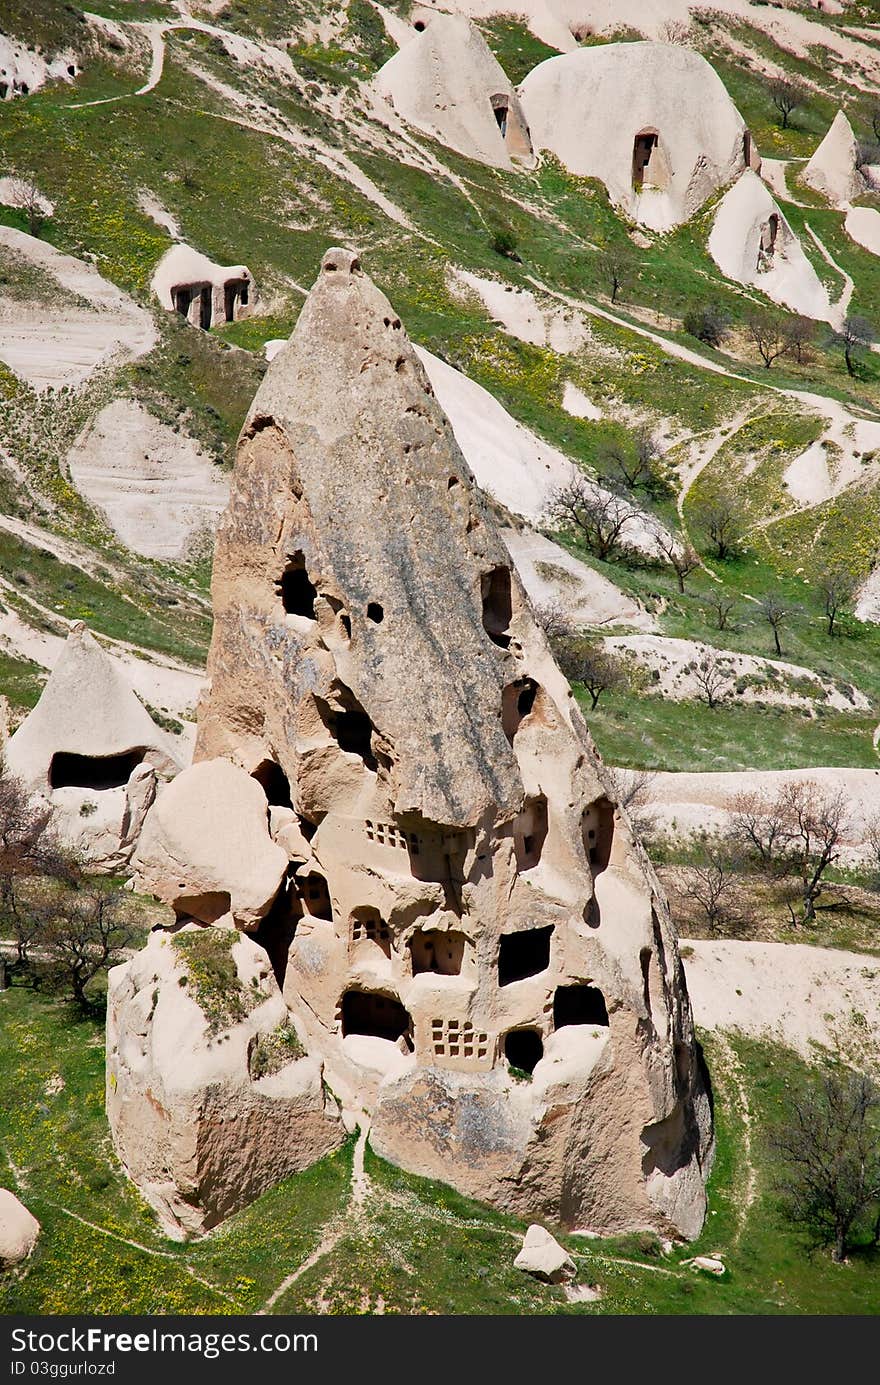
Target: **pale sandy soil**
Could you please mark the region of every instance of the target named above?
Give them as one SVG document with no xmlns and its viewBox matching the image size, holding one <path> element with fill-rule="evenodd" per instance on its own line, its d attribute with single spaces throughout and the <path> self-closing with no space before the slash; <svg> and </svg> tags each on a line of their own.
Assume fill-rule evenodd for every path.
<svg viewBox="0 0 880 1385">
<path fill-rule="evenodd" d="M 0 358 L 13 372 L 38 389 L 81 386 L 97 368 L 145 355 L 158 339 L 151 316 L 125 294 L 101 276 L 91 264 L 60 252 L 45 242 L 10 227 L 0 226 L 0 244 L 26 259 L 56 282 L 59 290 L 57 304 L 31 303 L 0 297 Z"/>
<path fill-rule="evenodd" d="M 845 228 L 851 239 L 875 255 L 880 255 L 880 211 L 874 208 L 866 207 L 850 207 L 845 218 Z"/>
<path fill-rule="evenodd" d="M 530 529 L 519 531 L 505 527 L 501 532 L 527 593 L 536 606 L 555 605 L 562 609 L 574 624 L 580 626 L 623 625 L 647 630 L 653 628 L 654 619 L 606 578 L 542 535 Z"/>
<path fill-rule="evenodd" d="M 712 647 L 699 642 L 649 634 L 606 636 L 605 645 L 617 653 L 631 656 L 642 666 L 659 675 L 650 687 L 668 699 L 683 700 L 697 697 L 700 691 L 695 668 L 704 658 L 713 658 L 728 676 L 729 695 L 739 702 L 767 702 L 775 705 L 806 708 L 818 703 L 839 710 L 869 710 L 871 705 L 866 696 L 854 688 L 851 699 L 830 680 L 821 677 L 805 667 L 778 660 L 758 657 Z M 732 692 L 734 681 L 741 676 L 755 676 L 767 680 L 767 685 L 746 688 L 739 695 Z M 788 685 L 790 680 L 806 680 L 811 686 L 811 690 L 794 690 Z"/>
<path fill-rule="evenodd" d="M 66 460 L 71 479 L 79 492 L 105 515 L 113 530 L 128 547 L 148 557 L 173 560 L 188 556 L 194 538 L 200 542 L 212 531 L 228 497 L 228 479 L 191 438 L 166 426 L 133 400 L 120 399 L 105 407 L 78 437 Z"/>
<path fill-rule="evenodd" d="M 842 791 L 846 796 L 850 821 L 844 834 L 847 858 L 854 860 L 864 856 L 865 829 L 880 812 L 880 770 L 827 767 L 814 767 L 795 770 L 724 772 L 660 772 L 651 777 L 647 806 L 658 831 L 684 836 L 704 832 L 723 831 L 729 823 L 732 806 L 740 795 L 757 793 L 771 800 L 784 785 L 794 782 L 814 784 L 819 792 L 833 794 Z"/>
<path fill-rule="evenodd" d="M 684 944 L 686 978 L 697 1025 L 702 1028 L 738 1031 L 752 1037 L 779 1041 L 806 1057 L 817 1057 L 817 1047 L 833 1051 L 840 1049 L 851 1059 L 866 1061 L 876 1070 L 880 1067 L 880 958 L 805 944 L 719 940 L 687 940 Z"/>
</svg>

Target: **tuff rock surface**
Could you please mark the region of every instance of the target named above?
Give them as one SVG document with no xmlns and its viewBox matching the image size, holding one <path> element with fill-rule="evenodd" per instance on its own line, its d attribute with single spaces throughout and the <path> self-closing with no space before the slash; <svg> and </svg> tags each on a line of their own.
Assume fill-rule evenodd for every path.
<svg viewBox="0 0 880 1385">
<path fill-rule="evenodd" d="M 38 1221 L 11 1191 L 0 1187 L 0 1265 L 10 1266 L 19 1263 L 30 1255 L 36 1245 L 41 1229 Z"/>
<path fill-rule="evenodd" d="M 284 883 L 252 937 L 270 956 L 299 1035 L 351 1121 L 371 1120 L 373 1146 L 383 1157 L 521 1215 L 607 1231 L 652 1226 L 667 1234 L 695 1235 L 702 1223 L 712 1122 L 675 935 L 653 872 L 611 790 L 589 732 L 524 595 L 510 559 L 397 315 L 349 251 L 329 250 L 291 339 L 268 369 L 242 432 L 228 509 L 218 534 L 213 576 L 214 632 L 196 750 L 196 761 L 229 761 L 263 788 L 267 829 L 289 860 Z M 123 1033 L 136 1035 L 137 1060 L 111 1069 L 117 1085 L 108 1107 L 120 1152 L 140 1185 L 177 1187 L 191 1206 L 202 1198 L 198 1180 L 182 1177 L 188 1144 L 199 1143 L 211 1081 L 189 1057 L 200 1030 L 179 1022 L 169 1043 L 168 1012 L 181 1003 L 171 977 L 141 957 L 112 974 L 110 1060 Z M 279 1164 L 250 1167 L 245 1123 L 210 1129 L 230 1194 L 211 1203 L 214 1219 L 273 1180 Z M 130 1155 L 132 1125 L 152 1132 L 155 1073 L 188 1083 L 187 1129 L 163 1117 L 162 1175 Z M 291 1166 L 316 1155 L 292 1119 L 287 1132 Z M 180 857 L 179 901 L 191 896 L 186 862 Z M 170 789 L 152 812 L 169 821 Z M 246 1190 L 232 1190 L 246 1165 Z"/>
</svg>

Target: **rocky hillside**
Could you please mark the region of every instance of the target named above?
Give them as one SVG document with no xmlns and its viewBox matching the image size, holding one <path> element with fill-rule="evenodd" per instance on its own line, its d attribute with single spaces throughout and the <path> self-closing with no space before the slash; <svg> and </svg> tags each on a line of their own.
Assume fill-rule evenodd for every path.
<svg viewBox="0 0 880 1385">
<path fill-rule="evenodd" d="M 870 3 L 772 6 L 725 0 L 704 11 L 679 2 L 519 1 L 527 22 L 484 0 L 465 0 L 455 21 L 431 7 L 355 0 L 331 10 L 307 0 L 96 0 L 88 13 L 52 0 L 7 0 L 0 48 L 0 682 L 14 723 L 35 700 L 71 623 L 83 620 L 127 667 L 142 700 L 176 733 L 193 715 L 210 628 L 207 589 L 213 522 L 224 500 L 234 441 L 269 356 L 289 334 L 328 244 L 354 245 L 414 339 L 477 480 L 493 497 L 532 598 L 608 644 L 617 682 L 591 712 L 599 748 L 620 765 L 677 771 L 845 766 L 873 771 L 880 688 L 880 363 L 870 341 L 880 278 L 880 206 L 871 171 L 880 160 L 880 8 Z M 537 67 L 561 52 L 575 72 L 614 64 L 663 99 L 673 73 L 681 99 L 611 167 L 614 109 L 592 143 L 582 140 L 564 84 Z M 680 150 L 726 138 L 733 154 L 716 178 L 675 191 Z M 583 486 L 609 500 L 621 523 L 610 545 L 570 496 Z M 716 670 L 720 697 L 706 698 L 705 666 Z"/>
</svg>

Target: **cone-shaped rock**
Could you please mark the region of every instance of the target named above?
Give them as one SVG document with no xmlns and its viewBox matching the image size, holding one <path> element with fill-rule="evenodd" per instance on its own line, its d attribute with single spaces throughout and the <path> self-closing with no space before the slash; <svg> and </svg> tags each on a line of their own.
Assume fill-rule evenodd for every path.
<svg viewBox="0 0 880 1385">
<path fill-rule="evenodd" d="M 291 858 L 287 882 L 254 937 L 269 951 L 300 1037 L 345 1107 L 372 1115 L 372 1145 L 385 1158 L 521 1214 L 606 1230 L 648 1225 L 695 1235 L 705 1212 L 703 1169 L 712 1131 L 676 940 L 654 875 L 610 789 L 583 719 L 553 658 L 458 446 L 395 312 L 348 251 L 329 251 L 291 339 L 265 376 L 241 436 L 229 507 L 218 536 L 213 583 L 215 626 L 196 757 L 233 759 L 264 785 L 270 832 Z M 123 1032 L 126 994 L 116 981 L 110 1023 Z M 117 1056 L 113 1079 L 126 1090 L 126 1064 Z"/>
</svg>

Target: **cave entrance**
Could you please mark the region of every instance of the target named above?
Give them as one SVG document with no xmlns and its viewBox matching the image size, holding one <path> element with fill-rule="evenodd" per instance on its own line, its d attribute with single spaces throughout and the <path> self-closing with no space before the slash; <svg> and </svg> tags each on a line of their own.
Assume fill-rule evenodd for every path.
<svg viewBox="0 0 880 1385">
<path fill-rule="evenodd" d="M 553 1005 L 554 1025 L 557 1030 L 572 1025 L 590 1025 L 608 1027 L 609 1021 L 606 1003 L 602 991 L 597 987 L 587 984 L 576 984 L 558 987 L 555 992 Z"/>
<path fill-rule="evenodd" d="M 522 979 L 541 973 L 549 967 L 551 939 L 554 929 L 553 925 L 507 934 L 501 934 L 498 961 L 498 974 L 499 986 L 505 986 Z"/>
<path fill-rule="evenodd" d="M 187 286 L 180 286 L 172 289 L 172 298 L 176 311 L 186 318 L 188 316 L 193 297 L 192 289 Z"/>
<path fill-rule="evenodd" d="M 504 566 L 499 566 L 482 575 L 481 582 L 482 616 L 484 628 L 492 641 L 501 648 L 508 648 L 510 644 L 509 628 L 512 618 L 511 570 Z"/>
<path fill-rule="evenodd" d="M 582 818 L 582 837 L 584 848 L 590 862 L 591 870 L 594 877 L 606 869 L 610 861 L 614 837 L 614 807 L 608 799 L 603 796 L 587 807 Z"/>
<path fill-rule="evenodd" d="M 365 906 L 353 910 L 350 921 L 350 937 L 352 946 L 363 941 L 375 943 L 386 957 L 391 956 L 391 934 L 389 925 L 374 907 Z"/>
<path fill-rule="evenodd" d="M 409 944 L 411 954 L 413 975 L 428 973 L 444 975 L 457 975 L 461 973 L 465 947 L 465 939 L 463 934 L 454 931 L 434 930 L 421 930 L 413 934 Z"/>
<path fill-rule="evenodd" d="M 314 917 L 329 921 L 333 921 L 332 905 L 327 880 L 316 871 L 298 879 L 298 891 L 305 912 Z"/>
<path fill-rule="evenodd" d="M 506 95 L 498 95 L 490 98 L 494 116 L 502 137 L 505 137 L 507 133 L 509 110 L 509 101 Z"/>
<path fill-rule="evenodd" d="M 281 575 L 276 581 L 276 589 L 286 613 L 315 621 L 315 605 L 317 591 L 308 574 L 303 553 L 299 550 L 290 557 Z"/>
<path fill-rule="evenodd" d="M 286 775 L 281 767 L 277 762 L 269 760 L 263 760 L 253 772 L 252 777 L 260 784 L 264 791 L 269 805 L 293 808 L 290 785 Z"/>
<path fill-rule="evenodd" d="M 75 787 L 99 791 L 103 791 L 123 787 L 127 784 L 134 770 L 144 759 L 145 749 L 141 747 L 115 755 L 93 757 L 67 752 L 56 752 L 52 757 L 49 768 L 49 783 L 51 788 Z"/>
<path fill-rule="evenodd" d="M 518 1029 L 510 1031 L 505 1037 L 504 1044 L 505 1057 L 510 1067 L 532 1074 L 537 1064 L 543 1056 L 543 1042 L 540 1032 L 534 1029 Z"/>
<path fill-rule="evenodd" d="M 659 136 L 657 132 L 652 130 L 646 130 L 637 134 L 634 140 L 632 166 L 632 179 L 633 187 L 637 190 L 641 190 L 646 180 L 651 182 L 650 173 L 651 162 L 659 143 Z"/>
<path fill-rule="evenodd" d="M 213 304 L 213 293 L 210 285 L 201 287 L 200 294 L 199 317 L 199 326 L 204 330 L 209 330 L 212 322 Z"/>
<path fill-rule="evenodd" d="M 521 723 L 532 711 L 539 691 L 539 686 L 532 678 L 522 678 L 504 688 L 502 695 L 502 727 L 508 740 L 512 744 Z"/>
<path fill-rule="evenodd" d="M 394 1043 L 403 1040 L 408 1050 L 412 1051 L 412 1020 L 407 1010 L 396 998 L 381 993 L 351 989 L 343 995 L 341 1006 L 342 1032 L 344 1037 L 354 1034 L 365 1035 L 385 1039 Z"/>
</svg>

